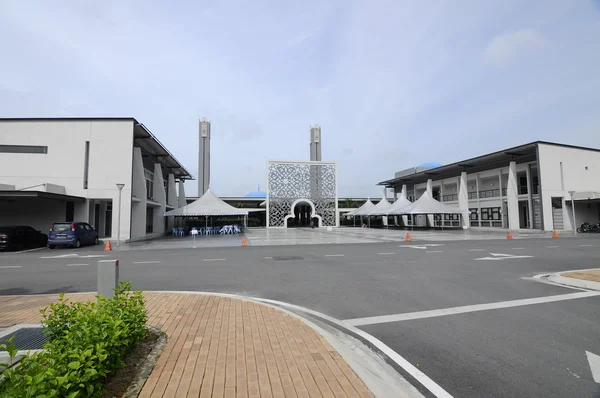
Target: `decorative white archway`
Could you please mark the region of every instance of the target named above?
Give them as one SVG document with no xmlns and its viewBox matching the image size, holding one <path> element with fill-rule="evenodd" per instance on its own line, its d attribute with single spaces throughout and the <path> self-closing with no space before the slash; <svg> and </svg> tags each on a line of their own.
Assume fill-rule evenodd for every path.
<svg viewBox="0 0 600 398">
<path fill-rule="evenodd" d="M 294 210 L 296 206 L 300 203 L 304 202 L 311 206 L 311 219 L 313 218 L 317 218 L 318 220 L 318 228 L 322 227 L 322 217 L 316 213 L 315 206 L 313 202 L 309 199 L 303 198 L 301 198 L 296 200 L 291 204 L 290 211 L 289 209 L 290 213 L 284 217 L 284 227 L 287 228 L 287 220 L 290 218 L 295 218 Z"/>
</svg>

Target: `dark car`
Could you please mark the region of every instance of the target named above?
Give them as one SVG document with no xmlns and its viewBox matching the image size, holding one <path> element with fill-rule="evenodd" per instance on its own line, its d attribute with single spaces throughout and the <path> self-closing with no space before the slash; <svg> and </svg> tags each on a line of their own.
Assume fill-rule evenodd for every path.
<svg viewBox="0 0 600 398">
<path fill-rule="evenodd" d="M 96 230 L 87 223 L 83 222 L 64 222 L 62 223 L 55 223 L 51 226 L 48 238 L 48 248 L 52 249 L 58 246 L 66 246 L 79 247 L 86 244 L 98 244 L 98 234 Z"/>
<path fill-rule="evenodd" d="M 42 247 L 46 245 L 48 236 L 29 226 L 4 226 L 0 228 L 0 250 L 19 250 Z"/>
</svg>

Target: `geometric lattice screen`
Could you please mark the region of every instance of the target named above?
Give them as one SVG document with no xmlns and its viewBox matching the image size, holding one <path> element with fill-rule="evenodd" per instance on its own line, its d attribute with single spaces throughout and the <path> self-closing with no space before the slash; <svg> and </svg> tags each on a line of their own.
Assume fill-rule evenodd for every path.
<svg viewBox="0 0 600 398">
<path fill-rule="evenodd" d="M 321 217 L 323 226 L 337 226 L 337 179 L 336 164 L 329 162 L 301 162 L 269 161 L 267 165 L 267 218 L 269 227 L 286 227 L 286 216 L 293 216 L 292 204 L 298 199 L 302 199 L 312 202 L 315 208 L 315 213 Z"/>
</svg>

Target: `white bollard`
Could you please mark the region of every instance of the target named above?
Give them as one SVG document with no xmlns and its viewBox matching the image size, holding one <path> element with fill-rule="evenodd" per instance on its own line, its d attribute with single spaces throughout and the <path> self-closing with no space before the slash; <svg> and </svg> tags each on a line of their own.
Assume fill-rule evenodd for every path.
<svg viewBox="0 0 600 398">
<path fill-rule="evenodd" d="M 97 277 L 97 294 L 107 298 L 112 298 L 114 295 L 114 290 L 119 284 L 119 260 L 98 260 Z"/>
</svg>

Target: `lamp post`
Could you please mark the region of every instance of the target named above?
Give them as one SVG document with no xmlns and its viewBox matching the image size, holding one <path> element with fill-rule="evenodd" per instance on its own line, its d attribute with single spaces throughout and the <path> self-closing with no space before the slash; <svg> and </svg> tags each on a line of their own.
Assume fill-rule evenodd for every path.
<svg viewBox="0 0 600 398">
<path fill-rule="evenodd" d="M 118 183 L 116 185 L 118 189 L 119 193 L 118 202 L 118 208 L 117 237 L 117 246 L 120 246 L 120 236 L 121 216 L 121 206 L 122 190 L 126 184 Z"/>
<path fill-rule="evenodd" d="M 574 197 L 575 191 L 569 191 L 569 193 L 571 196 L 572 215 L 573 219 L 573 232 L 575 236 L 577 235 L 577 231 L 575 214 L 574 201 Z"/>
</svg>

